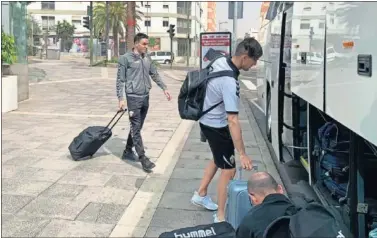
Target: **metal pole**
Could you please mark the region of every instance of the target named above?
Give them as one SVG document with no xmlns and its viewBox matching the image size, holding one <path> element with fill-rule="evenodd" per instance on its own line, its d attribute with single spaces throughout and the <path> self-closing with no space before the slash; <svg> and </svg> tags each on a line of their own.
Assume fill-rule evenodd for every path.
<svg viewBox="0 0 377 238">
<path fill-rule="evenodd" d="M 237 1 L 235 1 L 234 4 L 234 11 L 233 26 L 233 32 L 234 42 L 233 51 L 234 51 L 236 47 L 237 37 Z"/>
<path fill-rule="evenodd" d="M 91 0 L 90 5 L 89 19 L 90 31 L 90 43 L 91 47 L 90 52 L 90 66 L 94 65 L 93 64 L 93 54 L 94 50 L 93 39 L 93 12 L 92 14 L 93 10 L 93 3 Z"/>
<path fill-rule="evenodd" d="M 170 69 L 172 69 L 172 64 L 173 50 L 173 37 L 170 37 L 170 46 L 171 56 L 170 65 Z"/>
<path fill-rule="evenodd" d="M 196 12 L 199 3 L 195 2 L 195 16 L 194 25 L 195 23 L 194 30 L 195 34 L 194 49 L 194 66 L 196 66 L 197 54 L 197 10 Z"/>
<path fill-rule="evenodd" d="M 107 17 L 106 20 L 106 45 L 107 53 L 106 57 L 108 61 L 109 60 L 109 56 L 108 58 L 109 54 L 108 52 L 109 50 L 109 17 Z M 110 2 L 106 1 L 106 16 L 109 16 L 109 3 Z"/>
<path fill-rule="evenodd" d="M 188 5 L 189 7 L 189 2 L 186 2 L 186 6 L 187 14 L 187 66 L 189 66 L 189 62 L 190 50 L 190 32 L 191 28 L 189 26 L 191 25 L 189 24 L 190 18 L 189 20 L 190 14 L 189 8 Z"/>
<path fill-rule="evenodd" d="M 149 7 L 147 7 L 147 17 L 149 17 Z M 147 25 L 146 30 L 147 36 L 148 34 L 149 26 Z M 147 0 L 147 5 L 149 5 L 149 3 Z"/>
</svg>

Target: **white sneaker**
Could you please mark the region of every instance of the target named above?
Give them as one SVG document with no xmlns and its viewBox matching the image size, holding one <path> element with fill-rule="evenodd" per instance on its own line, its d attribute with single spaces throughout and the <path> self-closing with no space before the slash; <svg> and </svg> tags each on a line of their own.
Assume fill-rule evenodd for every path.
<svg viewBox="0 0 377 238">
<path fill-rule="evenodd" d="M 219 219 L 216 212 L 213 214 L 214 222 L 214 223 L 218 223 L 226 221 L 224 220 L 219 220 Z"/>
<path fill-rule="evenodd" d="M 191 202 L 195 205 L 203 207 L 207 209 L 208 210 L 215 211 L 218 209 L 218 205 L 212 201 L 211 197 L 208 195 L 201 197 L 197 191 L 195 191 L 193 197 L 191 198 Z"/>
</svg>

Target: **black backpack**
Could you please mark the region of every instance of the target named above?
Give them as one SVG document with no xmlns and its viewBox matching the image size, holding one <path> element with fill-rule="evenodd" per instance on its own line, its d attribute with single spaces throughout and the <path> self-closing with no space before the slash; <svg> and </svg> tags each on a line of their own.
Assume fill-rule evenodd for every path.
<svg viewBox="0 0 377 238">
<path fill-rule="evenodd" d="M 279 217 L 270 224 L 266 229 L 263 238 L 310 238 L 314 237 L 329 238 L 349 238 L 353 237 L 344 223 L 339 211 L 334 207 L 325 207 L 317 203 L 311 202 L 300 207 L 294 212 L 290 214 L 287 212 L 286 216 Z"/>
<path fill-rule="evenodd" d="M 207 110 L 203 111 L 204 100 L 206 95 L 206 91 L 209 80 L 219 77 L 226 76 L 232 77 L 237 80 L 238 74 L 232 70 L 228 70 L 213 72 L 212 64 L 218 59 L 225 56 L 222 55 L 215 58 L 206 68 L 192 71 L 188 72 L 185 80 L 180 90 L 178 98 L 178 108 L 181 119 L 193 120 L 197 121 L 204 115 L 222 103 L 222 101 L 208 108 Z"/>
</svg>

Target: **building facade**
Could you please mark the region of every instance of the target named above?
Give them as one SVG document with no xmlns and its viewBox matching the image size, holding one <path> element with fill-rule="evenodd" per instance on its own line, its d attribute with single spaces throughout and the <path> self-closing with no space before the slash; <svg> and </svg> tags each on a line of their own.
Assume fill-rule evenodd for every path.
<svg viewBox="0 0 377 238">
<path fill-rule="evenodd" d="M 142 5 L 138 3 L 138 10 L 143 13 L 142 19 L 137 21 L 139 28 L 138 32 L 144 32 L 150 36 L 150 51 L 170 51 L 170 39 L 168 31 L 170 23 L 176 26 L 175 36 L 173 40 L 173 51 L 176 61 L 183 61 L 187 60 L 187 52 L 189 52 L 189 56 L 196 58 L 199 53 L 199 40 L 200 32 L 211 31 L 216 31 L 216 2 L 150 2 L 146 1 Z M 76 26 L 75 37 L 88 37 L 90 33 L 89 30 L 83 27 L 83 17 L 87 16 L 87 8 L 90 2 L 32 2 L 28 7 L 28 13 L 33 16 L 36 21 L 39 22 L 43 30 L 51 29 L 49 35 L 54 35 L 53 27 L 60 21 L 65 20 Z M 126 36 L 120 36 L 120 39 Z M 110 36 L 112 31 L 110 30 Z"/>
<path fill-rule="evenodd" d="M 90 32 L 89 30 L 83 27 L 83 17 L 87 16 L 87 8 L 90 3 L 88 2 L 50 2 L 44 1 L 46 2 L 33 2 L 29 4 L 27 8 L 28 14 L 32 15 L 36 21 L 40 24 L 42 30 L 48 30 L 51 35 L 55 34 L 53 28 L 59 20 L 61 22 L 65 20 L 76 27 L 75 36 L 89 36 Z"/>
<path fill-rule="evenodd" d="M 173 51 L 176 61 L 182 62 L 187 60 L 187 51 L 189 54 L 190 58 L 195 58 L 198 56 L 199 48 L 199 40 L 200 32 L 206 31 L 207 18 L 206 9 L 208 5 L 206 2 L 202 3 L 198 2 L 144 2 L 143 6 L 139 6 L 143 14 L 142 20 L 137 22 L 140 28 L 140 32 L 147 33 L 150 37 L 150 50 L 155 51 L 159 50 L 164 51 L 170 51 L 170 39 L 168 31 L 170 23 L 171 24 L 175 25 L 175 36 L 173 40 Z M 194 59 L 190 59 L 191 62 Z"/>
</svg>

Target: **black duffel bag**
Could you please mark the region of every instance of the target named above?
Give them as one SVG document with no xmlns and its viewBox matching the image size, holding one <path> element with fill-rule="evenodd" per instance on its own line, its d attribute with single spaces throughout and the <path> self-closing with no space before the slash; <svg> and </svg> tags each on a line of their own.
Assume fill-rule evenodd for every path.
<svg viewBox="0 0 377 238">
<path fill-rule="evenodd" d="M 72 141 L 68 148 L 73 160 L 77 161 L 90 159 L 97 151 L 112 135 L 112 129 L 120 119 L 127 110 L 119 110 L 112 119 L 107 126 L 92 126 L 85 129 L 76 137 Z M 119 118 L 115 122 L 111 127 L 110 125 L 117 116 L 119 114 L 120 114 Z"/>
<path fill-rule="evenodd" d="M 235 238 L 236 236 L 235 231 L 231 224 L 227 222 L 219 222 L 221 223 L 216 223 L 205 225 L 201 225 L 192 227 L 184 228 L 173 230 L 169 232 L 165 232 L 160 235 L 159 238 L 172 238 L 195 237 L 206 237 L 231 238 Z"/>
</svg>

